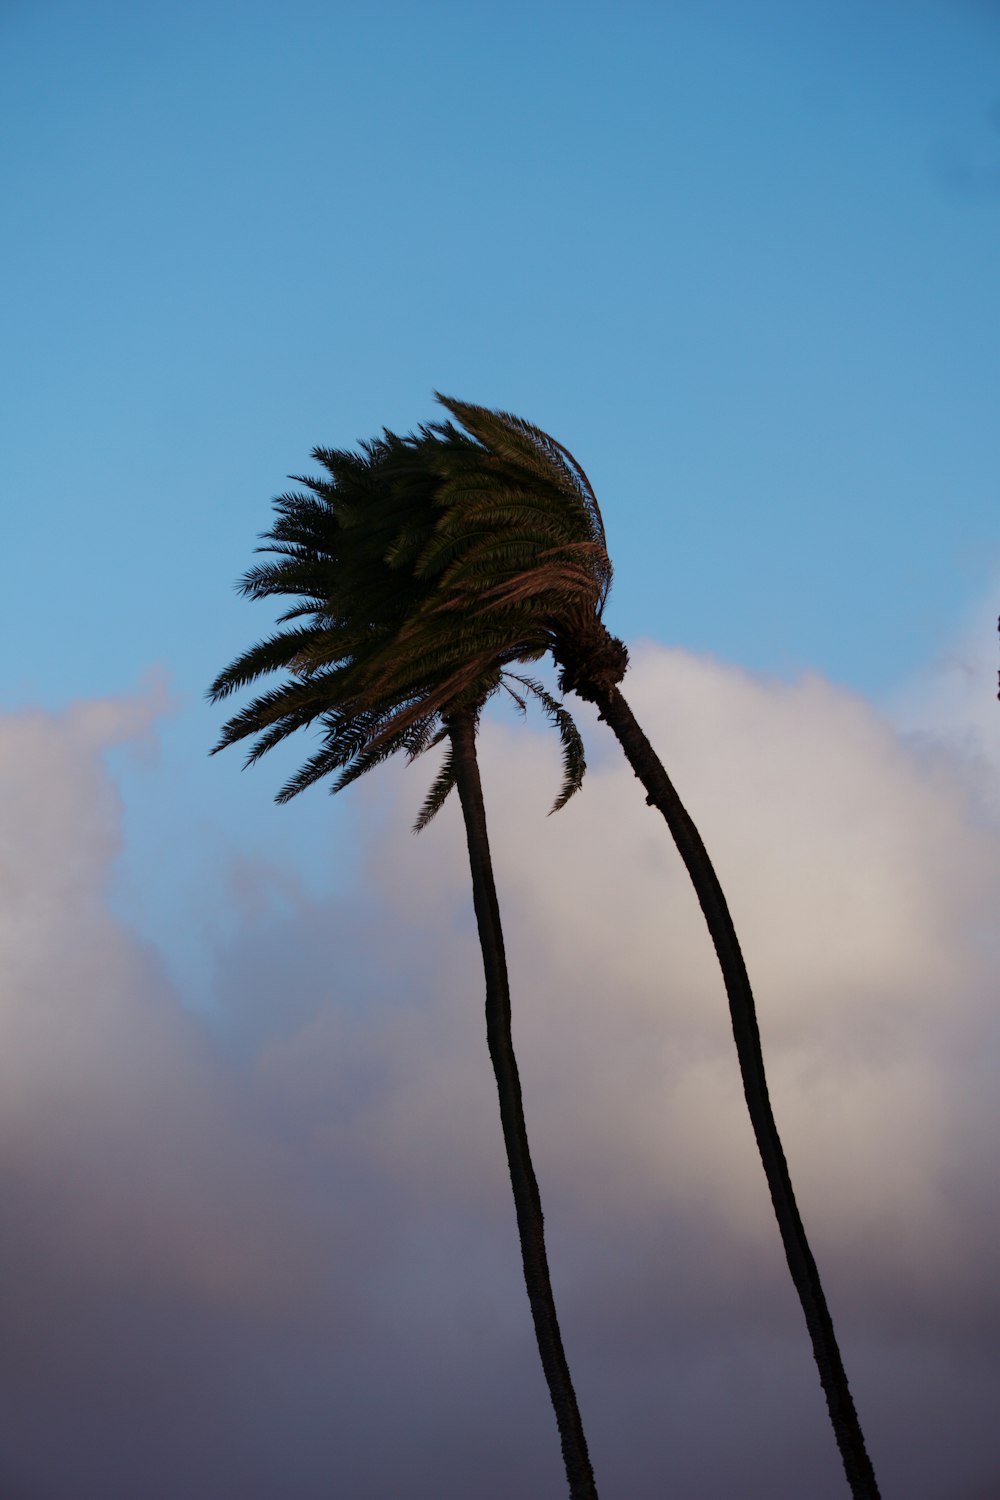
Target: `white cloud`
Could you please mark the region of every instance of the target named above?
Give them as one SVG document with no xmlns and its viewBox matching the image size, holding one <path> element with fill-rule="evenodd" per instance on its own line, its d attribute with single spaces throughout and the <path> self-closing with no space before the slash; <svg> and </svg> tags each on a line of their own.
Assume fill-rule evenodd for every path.
<svg viewBox="0 0 1000 1500">
<path fill-rule="evenodd" d="M 213 1301 L 273 1301 L 279 1291 L 273 1269 L 285 1255 L 303 1259 L 257 1202 L 257 1170 L 275 1175 L 261 1142 L 242 1135 L 252 1123 L 210 1054 L 205 1037 L 176 1002 L 154 954 L 125 933 L 107 907 L 111 871 L 120 847 L 120 807 L 100 756 L 107 747 L 146 738 L 164 700 L 155 682 L 145 696 L 75 704 L 60 716 L 25 711 L 0 719 L 0 783 L 5 811 L 0 827 L 0 1160 L 16 1192 L 23 1195 L 23 1217 L 6 1225 L 21 1253 L 38 1256 L 43 1265 L 73 1245 L 74 1275 L 166 1288 Z"/>
<path fill-rule="evenodd" d="M 872 1416 L 891 1425 L 892 1396 L 863 1373 L 903 1328 L 927 1358 L 953 1362 L 968 1327 L 997 1321 L 993 1258 L 982 1229 L 996 1215 L 989 1071 L 997 1062 L 992 941 L 1000 895 L 1000 838 L 979 819 L 966 758 L 923 755 L 862 701 L 817 678 L 773 684 L 674 651 L 639 650 L 627 692 L 701 828 L 730 898 L 756 989 L 775 1105 L 808 1226 Z M 531 732 L 492 725 L 483 736 L 482 761 L 513 976 L 515 1024 L 531 1128 L 571 1307 L 595 1339 L 617 1321 L 617 1348 L 661 1342 L 685 1305 L 706 1337 L 714 1318 L 749 1329 L 747 1303 L 759 1299 L 791 1342 L 804 1337 L 784 1297 L 784 1267 L 741 1096 L 721 981 L 707 934 L 666 831 L 626 767 L 601 748 L 582 795 L 556 818 L 543 818 L 556 772 L 556 751 Z M 426 1196 L 469 1203 L 502 1190 L 472 933 L 460 938 L 461 964 L 448 959 L 464 864 L 457 808 L 415 842 L 401 833 L 420 793 L 411 771 L 396 780 L 399 815 L 373 860 L 386 926 L 397 954 L 414 928 L 441 930 L 442 953 L 421 953 L 410 980 L 427 1009 L 352 1025 L 351 1047 L 327 1014 L 266 1059 L 288 1094 L 306 1070 L 316 1076 L 317 1125 L 347 1078 L 381 1060 L 385 1072 L 368 1105 L 359 1150 Z M 932 1445 L 949 1441 L 926 1409 L 905 1492 L 933 1494 Z M 407 986 L 390 952 L 374 954 L 392 985 Z"/>
<path fill-rule="evenodd" d="M 149 706 L 127 702 L 2 721 L 3 1008 L 0 1012 L 0 1172 L 10 1210 L 3 1236 L 8 1278 L 27 1289 L 20 1313 L 8 1315 L 2 1383 L 28 1432 L 61 1432 L 81 1500 L 133 1494 L 142 1446 L 105 1458 L 110 1433 L 135 1427 L 172 1455 L 151 1495 L 239 1493 L 307 1500 L 328 1490 L 331 1450 L 342 1492 L 364 1499 L 394 1493 L 414 1465 L 438 1500 L 559 1487 L 558 1456 L 524 1306 L 482 1016 L 482 984 L 456 806 L 416 840 L 408 833 L 423 776 L 391 767 L 356 793 L 370 854 L 349 901 L 312 901 L 286 872 L 239 876 L 253 898 L 217 951 L 227 1046 L 220 1050 L 107 904 L 108 876 L 120 842 L 119 813 L 100 746 L 148 728 Z M 648 646 L 637 651 L 626 692 L 700 827 L 728 894 L 756 990 L 776 1112 L 885 1490 L 919 1500 L 974 1500 L 996 1482 L 985 1388 L 997 1328 L 994 1080 L 1000 1045 L 994 1014 L 1000 833 L 981 813 L 981 769 L 946 746 L 929 755 L 862 702 L 818 679 L 767 683 L 715 663 Z M 487 725 L 481 755 L 513 981 L 515 1031 L 561 1309 L 603 1489 L 646 1500 L 674 1474 L 683 1492 L 725 1497 L 797 1492 L 834 1500 L 844 1489 L 749 1131 L 716 961 L 677 854 L 603 727 L 590 723 L 593 763 L 581 796 L 548 820 L 559 754 L 532 728 Z M 40 1436 L 17 1461 L 43 1495 L 68 1482 Z M 155 1349 L 159 1384 L 121 1383 L 140 1346 Z M 88 1420 L 85 1439 L 52 1414 L 55 1388 Z M 77 1343 L 41 1333 L 54 1300 Z M 114 1337 L 102 1343 L 94 1307 L 120 1309 Z M 192 1416 L 207 1403 L 217 1416 L 208 1436 Z"/>
<path fill-rule="evenodd" d="M 891 720 L 929 758 L 943 753 L 952 760 L 962 758 L 983 807 L 1000 819 L 1000 703 L 998 699 L 998 671 L 1000 667 L 1000 640 L 997 629 L 1000 612 L 1000 574 L 990 589 L 968 612 L 951 641 L 937 659 L 891 695 L 886 706 Z"/>
</svg>

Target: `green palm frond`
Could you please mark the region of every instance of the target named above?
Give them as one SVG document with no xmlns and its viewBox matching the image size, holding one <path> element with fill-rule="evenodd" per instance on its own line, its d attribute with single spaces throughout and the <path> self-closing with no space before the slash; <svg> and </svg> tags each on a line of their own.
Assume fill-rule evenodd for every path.
<svg viewBox="0 0 1000 1500">
<path fill-rule="evenodd" d="M 513 701 L 519 713 L 522 718 L 526 717 L 527 711 L 527 704 L 525 698 L 516 692 L 510 685 L 510 679 L 513 674 L 504 673 L 501 680 L 501 685 L 504 690 Z"/>
<path fill-rule="evenodd" d="M 309 758 L 299 770 L 282 785 L 275 797 L 275 801 L 282 805 L 320 780 L 340 770 L 343 765 L 343 754 L 335 745 L 326 746 Z"/>
<path fill-rule="evenodd" d="M 556 800 L 550 810 L 550 814 L 561 810 L 580 788 L 586 771 L 586 762 L 583 741 L 573 717 L 566 708 L 535 679 L 512 673 L 505 674 L 527 689 L 542 705 L 550 722 L 560 735 L 563 760 L 563 784 Z"/>
<path fill-rule="evenodd" d="M 438 399 L 493 456 L 524 470 L 551 491 L 571 501 L 573 509 L 579 511 L 578 524 L 598 546 L 601 553 L 599 614 L 606 600 L 612 576 L 602 516 L 595 492 L 583 468 L 568 450 L 549 435 L 532 424 L 507 412 L 493 411 L 435 393 Z"/>
<path fill-rule="evenodd" d="M 414 834 L 424 830 L 443 805 L 456 783 L 456 773 L 453 749 L 450 745 L 446 752 L 440 769 L 428 792 L 413 826 Z"/>
<path fill-rule="evenodd" d="M 555 646 L 562 624 L 599 613 L 611 578 L 599 512 L 588 479 L 571 455 L 539 429 L 515 416 L 441 398 L 455 420 L 426 425 L 405 437 L 388 431 L 353 450 L 317 447 L 312 454 L 322 473 L 291 478 L 300 487 L 276 498 L 272 525 L 256 549 L 267 556 L 246 571 L 239 589 L 249 599 L 284 598 L 279 631 L 242 652 L 214 681 L 209 696 L 217 702 L 273 673 L 288 673 L 281 685 L 263 692 L 227 721 L 215 749 L 251 738 L 249 765 L 299 729 L 319 724 L 323 743 L 277 794 L 282 802 L 333 773 L 333 791 L 347 785 L 400 749 L 412 760 L 446 737 L 449 715 L 470 708 L 478 715 L 509 669 L 538 660 Z M 564 776 L 558 807 L 578 788 L 584 767 L 582 744 L 568 711 L 534 681 L 515 678 L 541 705 L 561 738 Z M 447 759 L 417 822 L 423 827 L 443 801 L 451 784 Z M 505 683 L 520 706 L 525 700 Z"/>
<path fill-rule="evenodd" d="M 359 754 L 350 765 L 345 768 L 330 789 L 332 794 L 341 790 L 401 750 L 405 750 L 406 740 L 406 727 L 389 730 L 388 728 Z"/>
<path fill-rule="evenodd" d="M 405 733 L 403 740 L 403 747 L 406 751 L 407 759 L 411 762 L 442 741 L 447 735 L 447 729 L 430 715 L 426 720 L 418 723 Z"/>
<path fill-rule="evenodd" d="M 350 668 L 338 667 L 317 673 L 303 680 L 297 678 L 263 694 L 231 718 L 225 726 L 213 753 L 252 734 L 266 729 L 279 720 L 294 716 L 304 725 L 327 711 L 332 703 L 342 702 L 344 697 L 343 685 L 349 677 Z M 212 693 L 213 700 L 224 695 Z"/>
<path fill-rule="evenodd" d="M 315 627 L 301 627 L 295 630 L 282 632 L 257 643 L 236 659 L 216 678 L 210 690 L 212 702 L 219 701 L 266 674 L 283 668 L 294 669 L 296 662 L 307 647 L 315 642 Z"/>
<path fill-rule="evenodd" d="M 334 735 L 330 742 L 312 756 L 280 789 L 275 800 L 283 804 L 334 772 L 340 773 L 330 788 L 331 793 L 336 792 L 395 752 L 400 747 L 393 736 L 375 745 L 364 744 L 361 749 L 344 742 L 343 736 Z"/>
<path fill-rule="evenodd" d="M 539 478 L 566 488 L 572 494 L 578 493 L 578 485 L 565 466 L 553 464 L 548 450 L 557 448 L 552 440 L 531 424 L 504 411 L 495 410 L 460 401 L 435 391 L 435 397 L 489 453 L 504 462 L 518 467 Z"/>
<path fill-rule="evenodd" d="M 318 715 L 312 712 L 295 715 L 288 715 L 266 729 L 261 729 L 244 759 L 244 770 L 253 765 L 268 752 L 300 729 L 305 729 L 315 722 Z"/>
</svg>

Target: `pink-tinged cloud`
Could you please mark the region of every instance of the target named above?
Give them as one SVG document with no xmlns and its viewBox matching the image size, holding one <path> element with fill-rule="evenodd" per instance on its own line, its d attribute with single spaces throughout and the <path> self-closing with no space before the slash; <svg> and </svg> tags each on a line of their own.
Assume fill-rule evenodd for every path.
<svg viewBox="0 0 1000 1500">
<path fill-rule="evenodd" d="M 273 1148 L 257 1140 L 239 1088 L 219 1067 L 202 1028 L 185 1013 L 167 984 L 157 955 L 131 938 L 110 913 L 107 894 L 120 842 L 119 803 L 100 759 L 103 748 L 146 735 L 162 703 L 153 696 L 74 705 L 59 718 L 28 711 L 0 720 L 0 776 L 4 813 L 0 828 L 0 974 L 0 1159 L 20 1211 L 6 1223 L 38 1268 L 58 1264 L 67 1275 L 62 1293 L 89 1279 L 235 1305 L 284 1302 L 309 1250 L 285 1233 L 282 1218 L 260 1201 L 261 1181 L 281 1187 Z M 32 1265 L 27 1265 L 15 1299 L 19 1317 L 34 1296 Z"/>
<path fill-rule="evenodd" d="M 390 767 L 356 793 L 371 837 L 349 901 L 311 902 L 287 871 L 236 869 L 231 935 L 218 939 L 219 1017 L 211 1026 L 187 1013 L 156 958 L 111 915 L 106 894 L 120 839 L 119 809 L 99 752 L 147 711 L 128 701 L 64 716 L 14 715 L 0 727 L 5 823 L 0 1147 L 7 1299 L 0 1321 L 0 1398 L 9 1418 L 1 1454 L 12 1497 L 174 1497 L 482 1497 L 563 1493 L 557 1446 L 530 1334 L 483 1025 L 482 984 L 456 807 L 415 840 L 408 831 L 428 771 Z M 913 745 L 860 701 L 822 681 L 764 682 L 718 664 L 648 647 L 638 651 L 625 688 L 702 829 L 728 893 L 755 986 L 776 1111 L 884 1491 L 914 1500 L 982 1500 L 1000 1491 L 995 1445 L 997 1298 L 995 915 L 1000 899 L 1000 838 L 960 754 Z M 748 1128 L 715 958 L 668 834 L 599 725 L 588 725 L 592 765 L 581 797 L 548 820 L 559 755 L 532 724 L 486 726 L 481 752 L 514 989 L 515 1031 L 564 1327 L 603 1496 L 838 1497 L 845 1489 Z M 335 826 L 339 807 L 316 796 L 317 815 Z"/>
</svg>

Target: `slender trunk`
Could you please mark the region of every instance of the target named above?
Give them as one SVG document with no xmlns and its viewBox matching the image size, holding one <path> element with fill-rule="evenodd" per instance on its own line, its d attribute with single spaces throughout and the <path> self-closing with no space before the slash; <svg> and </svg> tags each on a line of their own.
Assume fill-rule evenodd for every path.
<svg viewBox="0 0 1000 1500">
<path fill-rule="evenodd" d="M 475 719 L 471 712 L 456 713 L 449 722 L 457 785 L 465 823 L 472 878 L 474 903 L 486 977 L 486 1015 L 488 1044 L 498 1089 L 502 1127 L 515 1203 L 524 1275 L 541 1360 L 557 1421 L 571 1500 L 597 1500 L 597 1492 L 580 1415 L 562 1343 L 546 1257 L 541 1199 L 530 1156 L 518 1072 L 512 1041 L 509 987 L 499 910 L 490 855 L 482 790 L 475 748 Z"/>
<path fill-rule="evenodd" d="M 854 1500 L 878 1500 L 879 1491 L 852 1397 L 816 1264 L 797 1208 L 790 1177 L 770 1103 L 753 996 L 740 946 L 720 883 L 699 834 L 662 765 L 616 685 L 589 683 L 584 690 L 618 739 L 635 774 L 647 793 L 647 801 L 663 814 L 687 868 L 714 943 L 725 982 L 744 1091 L 791 1275 L 801 1302 L 830 1416 Z"/>
</svg>

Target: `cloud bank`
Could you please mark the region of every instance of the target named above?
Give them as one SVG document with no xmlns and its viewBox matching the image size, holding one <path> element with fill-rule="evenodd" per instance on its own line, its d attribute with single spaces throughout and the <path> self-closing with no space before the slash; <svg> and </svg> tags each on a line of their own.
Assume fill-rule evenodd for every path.
<svg viewBox="0 0 1000 1500">
<path fill-rule="evenodd" d="M 159 957 L 112 914 L 109 898 L 122 820 L 102 749 L 150 731 L 151 704 L 125 700 L 0 719 L 0 974 L 0 1173 L 5 1210 L 0 1231 L 0 1488 L 10 1500 L 322 1497 L 484 1499 L 563 1493 L 557 1442 L 532 1342 L 482 1019 L 482 983 L 456 806 L 417 840 L 408 833 L 426 771 L 389 768 L 357 791 L 370 836 L 350 901 L 311 902 L 281 869 L 234 868 L 232 919 L 217 944 L 218 1018 L 211 1024 L 186 1010 Z M 998 1396 L 994 1083 L 1000 1048 L 995 1009 L 1000 831 L 968 754 L 891 726 L 868 705 L 823 681 L 765 682 L 713 662 L 648 646 L 636 653 L 627 693 L 699 824 L 727 892 L 755 986 L 776 1114 L 884 1492 L 919 1500 L 986 1500 L 1000 1491 L 993 1425 Z M 602 1496 L 842 1497 L 845 1488 L 745 1114 L 721 981 L 703 923 L 666 830 L 597 724 L 584 793 L 547 820 L 559 754 L 535 728 L 491 723 L 483 733 L 483 768 L 512 974 L 516 1036 L 561 1314 Z M 317 817 L 339 815 L 317 795 Z"/>
</svg>

